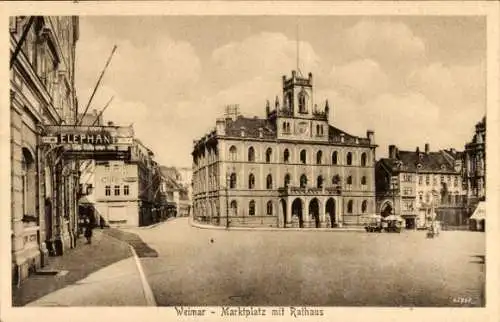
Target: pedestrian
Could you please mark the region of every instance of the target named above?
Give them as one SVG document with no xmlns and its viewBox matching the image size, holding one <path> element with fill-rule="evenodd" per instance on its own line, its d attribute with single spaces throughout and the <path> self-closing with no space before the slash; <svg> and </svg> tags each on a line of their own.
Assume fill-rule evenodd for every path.
<svg viewBox="0 0 500 322">
<path fill-rule="evenodd" d="M 92 232 L 93 227 L 92 222 L 90 219 L 86 218 L 85 223 L 85 231 L 84 235 L 87 240 L 87 244 L 91 244 Z"/>
<path fill-rule="evenodd" d="M 104 217 L 100 217 L 100 228 L 103 229 L 104 229 L 105 223 L 104 219 L 102 218 Z"/>
</svg>

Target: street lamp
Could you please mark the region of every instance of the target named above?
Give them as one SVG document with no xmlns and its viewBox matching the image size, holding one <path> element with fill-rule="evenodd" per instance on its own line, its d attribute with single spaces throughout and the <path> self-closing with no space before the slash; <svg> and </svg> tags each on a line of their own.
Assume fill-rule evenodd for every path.
<svg viewBox="0 0 500 322">
<path fill-rule="evenodd" d="M 228 190 L 231 178 L 230 174 L 228 173 L 226 176 L 226 229 L 230 228 L 229 227 L 229 201 Z"/>
</svg>

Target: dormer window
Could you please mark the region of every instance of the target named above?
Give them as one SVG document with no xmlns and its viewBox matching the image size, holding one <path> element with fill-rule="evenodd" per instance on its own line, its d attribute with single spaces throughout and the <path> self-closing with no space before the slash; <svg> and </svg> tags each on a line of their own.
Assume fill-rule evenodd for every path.
<svg viewBox="0 0 500 322">
<path fill-rule="evenodd" d="M 422 168 L 422 164 L 418 163 L 417 165 L 417 169 L 421 169 Z"/>
</svg>

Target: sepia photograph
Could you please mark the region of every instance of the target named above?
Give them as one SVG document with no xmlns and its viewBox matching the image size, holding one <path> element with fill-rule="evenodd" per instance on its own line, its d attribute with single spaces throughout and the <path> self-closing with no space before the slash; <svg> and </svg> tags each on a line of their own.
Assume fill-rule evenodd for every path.
<svg viewBox="0 0 500 322">
<path fill-rule="evenodd" d="M 484 15 L 323 14 L 317 9 L 314 14 L 177 14 L 173 15 L 63 14 L 8 15 L 9 81 L 9 109 L 2 112 L 9 127 L 3 129 L 10 190 L 4 185 L 6 235 L 1 236 L 10 249 L 9 285 L 11 308 L 62 307 L 161 307 L 171 309 L 174 317 L 229 317 L 324 318 L 328 307 L 423 308 L 485 308 L 487 303 L 487 239 L 493 214 L 487 211 L 492 189 L 486 180 L 495 167 L 486 164 L 491 121 L 488 105 L 488 18 Z"/>
</svg>

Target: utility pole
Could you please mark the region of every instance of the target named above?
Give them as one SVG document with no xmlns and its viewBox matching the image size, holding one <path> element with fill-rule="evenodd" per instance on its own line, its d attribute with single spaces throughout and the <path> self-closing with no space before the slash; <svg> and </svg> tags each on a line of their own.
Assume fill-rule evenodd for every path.
<svg viewBox="0 0 500 322">
<path fill-rule="evenodd" d="M 10 59 L 10 69 L 12 69 L 13 65 L 17 59 L 17 57 L 20 51 L 30 30 L 32 25 L 36 18 L 35 16 L 30 16 L 30 17 L 21 36 L 13 53 Z M 13 17 L 13 19 L 18 19 L 15 17 Z"/>
<path fill-rule="evenodd" d="M 76 124 L 76 126 L 80 125 L 82 122 L 88 110 L 96 92 L 98 88 L 106 70 L 117 48 L 116 44 L 113 48 L 104 68 L 101 73 L 95 86 L 90 98 L 82 115 L 80 119 Z"/>
</svg>

